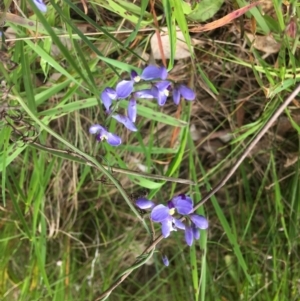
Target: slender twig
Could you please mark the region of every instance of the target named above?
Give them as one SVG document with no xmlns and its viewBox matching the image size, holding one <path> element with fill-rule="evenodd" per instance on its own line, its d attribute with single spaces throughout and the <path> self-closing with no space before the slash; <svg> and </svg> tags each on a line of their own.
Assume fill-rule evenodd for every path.
<svg viewBox="0 0 300 301">
<path fill-rule="evenodd" d="M 143 172 L 120 168 L 106 165 L 102 164 L 103 168 L 109 171 L 128 175 L 149 178 L 155 180 L 175 182 L 190 185 L 195 185 L 195 182 L 187 179 L 177 178 L 151 174 Z M 49 153 L 71 160 L 76 160 L 80 163 L 84 163 L 87 165 L 94 167 L 98 169 L 93 162 L 89 162 L 86 158 L 76 153 L 69 150 L 64 150 L 50 147 L 28 139 L 27 141 L 29 145 L 41 150 L 47 151 Z"/>
<path fill-rule="evenodd" d="M 159 28 L 159 24 L 158 22 L 156 13 L 155 8 L 155 1 L 151 0 L 150 2 L 151 12 L 153 16 L 153 19 L 155 27 L 156 36 L 158 44 L 158 46 L 162 61 L 164 66 L 167 67 L 166 56 L 165 58 L 164 48 L 163 46 L 161 37 L 160 32 L 158 28 Z"/>
<path fill-rule="evenodd" d="M 256 136 L 243 152 L 241 156 L 223 179 L 204 197 L 194 206 L 193 212 L 198 208 L 208 201 L 211 196 L 212 196 L 223 187 L 235 172 L 254 147 L 269 129 L 284 110 L 300 92 L 300 85 L 298 85 L 294 91 L 290 95 L 280 106 L 266 123 Z M 115 282 L 105 291 L 99 296 L 94 301 L 98 301 L 109 296 L 113 290 L 123 282 L 136 268 L 138 266 L 141 264 L 142 260 L 137 260 L 134 265 L 129 268 L 127 272 L 126 272 Z M 146 248 L 142 254 L 146 254 L 153 250 L 159 242 L 164 238 L 161 234 L 160 236 L 156 238 L 150 246 Z"/>
<path fill-rule="evenodd" d="M 290 104 L 300 91 L 300 85 L 297 86 L 297 87 L 290 95 L 279 107 L 258 133 L 252 141 L 247 147 L 242 154 L 239 159 L 235 162 L 234 166 L 230 169 L 226 175 L 211 191 L 196 204 L 193 211 L 197 210 L 200 206 L 201 206 L 213 195 L 222 188 L 235 172 L 244 160 L 247 157 L 254 147 L 258 142 L 265 134 L 281 114 L 289 104 Z"/>
</svg>

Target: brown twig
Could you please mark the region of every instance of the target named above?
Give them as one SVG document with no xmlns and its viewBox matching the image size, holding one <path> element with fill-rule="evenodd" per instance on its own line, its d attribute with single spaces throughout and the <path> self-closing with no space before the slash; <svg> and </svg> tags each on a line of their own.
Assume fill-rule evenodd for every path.
<svg viewBox="0 0 300 301">
<path fill-rule="evenodd" d="M 160 32 L 158 28 L 159 28 L 159 26 L 155 9 L 155 1 L 154 0 L 150 1 L 151 11 L 151 12 L 153 16 L 153 20 L 154 22 L 156 35 L 159 49 L 161 56 L 162 61 L 164 66 L 166 67 L 167 65 L 166 60 L 162 43 L 161 38 Z"/>
<path fill-rule="evenodd" d="M 213 195 L 222 188 L 235 172 L 243 161 L 248 155 L 254 147 L 269 129 L 281 114 L 284 110 L 294 99 L 300 91 L 300 85 L 297 86 L 297 87 L 290 95 L 280 106 L 266 123 L 263 127 L 258 133 L 252 141 L 247 147 L 240 157 L 234 165 L 229 171 L 223 179 L 204 197 L 196 204 L 193 210 L 194 211 L 198 209 L 200 207 Z"/>
<path fill-rule="evenodd" d="M 204 197 L 194 206 L 193 212 L 196 210 L 206 202 L 208 201 L 211 196 L 212 196 L 223 187 L 235 172 L 253 148 L 269 129 L 276 120 L 284 110 L 294 99 L 300 91 L 300 85 L 298 85 L 294 91 L 290 95 L 280 106 L 272 116 L 266 123 L 256 136 L 244 151 L 241 156 L 223 179 Z M 106 297 L 117 287 L 131 274 L 134 269 L 132 269 L 125 273 L 105 291 L 94 301 L 98 301 Z M 159 242 L 164 238 L 161 234 L 160 236 L 156 238 L 150 246 L 146 248 L 142 254 L 146 254 L 153 250 Z M 133 266 L 138 264 L 138 260 Z"/>
</svg>

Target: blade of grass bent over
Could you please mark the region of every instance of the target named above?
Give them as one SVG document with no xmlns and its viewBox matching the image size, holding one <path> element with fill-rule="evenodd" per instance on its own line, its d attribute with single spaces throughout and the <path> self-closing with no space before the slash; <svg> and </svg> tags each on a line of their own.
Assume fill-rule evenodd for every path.
<svg viewBox="0 0 300 301">
<path fill-rule="evenodd" d="M 130 208 L 135 214 L 144 226 L 148 233 L 150 233 L 148 226 L 144 220 L 140 216 L 140 215 L 133 205 L 130 198 L 119 182 L 115 179 L 113 175 L 109 172 L 94 158 L 90 156 L 83 152 L 73 145 L 64 139 L 58 134 L 51 129 L 35 116 L 35 115 L 28 107 L 25 102 L 21 98 L 16 96 L 16 99 L 23 108 L 24 110 L 38 126 L 40 126 L 41 130 L 44 130 L 54 137 L 68 148 L 75 152 L 75 153 L 79 155 L 88 162 L 97 167 L 107 178 L 111 180 L 123 197 L 127 204 Z"/>
</svg>

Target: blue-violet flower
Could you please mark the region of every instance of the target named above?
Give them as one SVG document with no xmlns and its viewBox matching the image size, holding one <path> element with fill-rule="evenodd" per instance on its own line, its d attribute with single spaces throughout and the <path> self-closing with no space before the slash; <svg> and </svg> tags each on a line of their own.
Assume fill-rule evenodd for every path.
<svg viewBox="0 0 300 301">
<path fill-rule="evenodd" d="M 107 140 L 108 143 L 113 146 L 117 146 L 121 144 L 122 141 L 120 137 L 112 133 L 108 132 L 106 128 L 98 124 L 94 124 L 96 125 L 92 125 L 89 129 L 89 133 L 92 134 L 96 134 L 96 140 L 99 141 Z"/>
<path fill-rule="evenodd" d="M 157 88 L 157 92 L 156 96 L 157 100 L 159 106 L 163 106 L 166 102 L 167 98 L 169 95 L 169 91 L 171 84 L 169 81 L 161 81 L 156 83 L 155 86 Z"/>
<path fill-rule="evenodd" d="M 208 229 L 208 222 L 206 218 L 200 215 L 192 213 L 193 209 L 193 201 L 188 195 L 182 194 L 172 198 L 167 204 L 167 206 L 161 204 L 154 206 L 153 202 L 144 198 L 138 199 L 135 204 L 141 209 L 152 209 L 150 216 L 152 221 L 161 223 L 162 234 L 165 238 L 169 236 L 171 231 L 175 231 L 179 229 L 185 230 L 185 239 L 187 244 L 191 246 L 194 240 L 198 240 L 200 238 L 200 234 L 199 229 Z M 186 217 L 187 220 L 185 224 L 180 220 L 173 217 L 176 211 L 182 215 Z"/>
<path fill-rule="evenodd" d="M 193 203 L 192 199 L 187 196 L 183 194 L 174 197 L 168 202 L 167 207 L 161 204 L 154 207 L 151 213 L 151 219 L 155 222 L 160 222 L 162 227 L 162 233 L 165 238 L 169 236 L 171 231 L 175 231 L 178 228 L 184 230 L 186 226 L 180 220 L 173 217 L 176 210 L 179 214 L 186 215 L 192 212 L 193 207 Z"/>
<path fill-rule="evenodd" d="M 146 81 L 157 79 L 161 79 L 163 80 L 167 78 L 168 74 L 168 73 L 165 67 L 159 67 L 149 65 L 142 72 L 140 76 L 135 71 L 131 71 L 131 80 L 123 80 L 118 83 L 116 87 L 116 93 L 118 98 L 122 99 L 126 98 L 133 92 L 134 88 L 134 84 L 138 82 L 142 79 Z"/>
<path fill-rule="evenodd" d="M 177 85 L 179 86 L 175 86 L 173 90 L 173 100 L 176 105 L 178 105 L 180 101 L 180 100 L 181 95 L 184 99 L 191 101 L 194 100 L 196 96 L 194 91 L 186 86 L 184 85 Z"/>
</svg>

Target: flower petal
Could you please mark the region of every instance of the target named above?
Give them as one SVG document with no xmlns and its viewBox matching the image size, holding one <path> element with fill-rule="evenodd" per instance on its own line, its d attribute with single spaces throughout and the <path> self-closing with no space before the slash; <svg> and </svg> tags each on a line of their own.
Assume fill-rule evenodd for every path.
<svg viewBox="0 0 300 301">
<path fill-rule="evenodd" d="M 203 216 L 195 214 L 191 214 L 190 217 L 191 220 L 195 225 L 197 227 L 200 229 L 207 229 L 208 227 L 208 223 L 207 219 Z"/>
<path fill-rule="evenodd" d="M 168 73 L 165 67 L 159 67 L 151 65 L 149 66 L 147 66 L 143 71 L 141 75 L 141 77 L 143 80 L 164 79 L 166 79 L 168 75 Z"/>
<path fill-rule="evenodd" d="M 166 96 L 163 92 L 159 92 L 157 99 L 157 102 L 159 106 L 161 106 L 165 105 L 165 104 L 167 100 L 167 94 Z"/>
<path fill-rule="evenodd" d="M 190 226 L 186 226 L 185 231 L 185 237 L 186 243 L 190 246 L 192 245 L 194 236 L 193 237 L 193 232 L 191 227 Z"/>
<path fill-rule="evenodd" d="M 105 107 L 107 112 L 109 112 L 110 107 L 112 103 L 112 99 L 113 100 L 117 99 L 117 94 L 115 90 L 109 87 L 106 87 L 101 94 L 100 99 L 101 97 L 102 102 Z"/>
<path fill-rule="evenodd" d="M 168 89 L 171 84 L 169 81 L 161 81 L 159 82 L 158 82 L 154 85 L 159 89 L 157 90 L 164 91 L 166 94 L 167 96 L 169 91 Z"/>
<path fill-rule="evenodd" d="M 47 7 L 43 2 L 42 0 L 33 0 L 34 3 L 39 10 L 44 13 L 47 11 Z"/>
<path fill-rule="evenodd" d="M 158 90 L 157 99 L 158 105 L 163 106 L 166 102 L 167 98 L 169 94 L 169 88 L 171 84 L 169 81 L 162 81 L 157 83 L 156 83 L 155 87 L 156 86 Z"/>
<path fill-rule="evenodd" d="M 152 220 L 152 221 L 157 222 L 162 222 L 168 219 L 169 217 L 170 216 L 168 207 L 165 206 L 161 204 L 156 206 L 155 206 L 152 211 L 150 216 Z"/>
<path fill-rule="evenodd" d="M 193 236 L 195 240 L 198 240 L 200 237 L 200 232 L 198 228 L 193 224 L 192 227 Z"/>
<path fill-rule="evenodd" d="M 112 104 L 112 100 L 110 98 L 103 96 L 101 97 L 102 101 L 102 102 L 105 108 L 107 113 L 110 112 L 110 107 Z"/>
<path fill-rule="evenodd" d="M 138 208 L 143 209 L 149 209 L 154 207 L 156 205 L 153 202 L 145 198 L 140 198 L 136 200 L 135 204 Z"/>
<path fill-rule="evenodd" d="M 116 90 L 110 87 L 106 87 L 104 90 L 107 94 L 112 100 L 116 100 L 117 98 L 117 92 L 115 91 Z"/>
<path fill-rule="evenodd" d="M 97 124 L 90 126 L 89 131 L 90 134 L 95 134 L 102 130 L 103 128 L 101 125 Z"/>
<path fill-rule="evenodd" d="M 176 88 L 174 88 L 173 93 L 173 100 L 176 105 L 178 105 L 180 101 L 180 93 L 178 89 Z"/>
<path fill-rule="evenodd" d="M 112 115 L 113 118 L 117 120 L 117 121 L 121 123 L 128 129 L 132 131 L 137 131 L 137 129 L 134 123 L 127 117 L 122 115 L 116 114 L 117 115 Z"/>
<path fill-rule="evenodd" d="M 196 95 L 194 91 L 188 87 L 184 85 L 180 85 L 178 89 L 179 89 L 180 94 L 187 100 L 191 101 L 195 99 Z"/>
<path fill-rule="evenodd" d="M 161 223 L 162 226 L 161 230 L 162 228 L 162 236 L 163 234 L 164 238 L 167 238 L 169 236 L 171 231 L 175 230 L 172 225 L 172 221 L 168 219 L 166 220 Z"/>
<path fill-rule="evenodd" d="M 176 228 L 180 229 L 185 230 L 185 224 L 178 219 L 174 218 L 174 221 L 173 219 Z"/>
<path fill-rule="evenodd" d="M 130 120 L 130 121 L 134 122 L 136 121 L 137 111 L 137 106 L 136 101 L 135 99 L 131 99 L 128 104 L 128 108 L 127 113 L 128 117 Z"/>
<path fill-rule="evenodd" d="M 160 77 L 163 81 L 164 80 L 168 77 L 168 72 L 166 68 L 162 66 L 161 68 L 160 66 L 160 70 L 161 74 L 160 72 Z"/>
<path fill-rule="evenodd" d="M 167 256 L 165 254 L 163 257 L 162 255 L 162 260 L 164 265 L 167 266 L 169 266 L 169 261 Z"/>
<path fill-rule="evenodd" d="M 193 208 L 193 201 L 189 196 L 182 194 L 181 195 L 175 196 L 171 201 L 173 202 L 176 209 L 179 214 L 186 215 L 192 212 Z"/>
<path fill-rule="evenodd" d="M 121 144 L 122 142 L 121 138 L 118 135 L 110 133 L 111 132 L 108 132 L 106 138 L 108 143 L 113 146 L 117 146 Z"/>
<path fill-rule="evenodd" d="M 136 91 L 134 94 L 136 98 L 140 98 L 151 99 L 156 98 L 158 93 L 158 89 L 157 88 L 147 89 Z"/>
<path fill-rule="evenodd" d="M 126 98 L 132 93 L 133 89 L 134 81 L 130 80 L 132 81 L 122 80 L 124 81 L 119 82 L 116 87 L 116 91 L 118 96 L 118 98 Z"/>
</svg>

